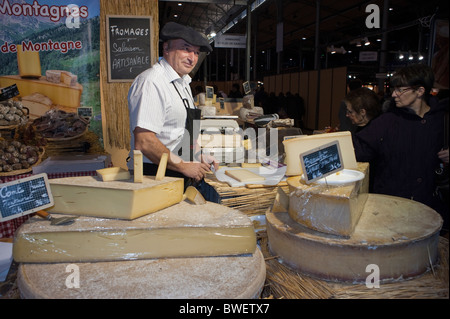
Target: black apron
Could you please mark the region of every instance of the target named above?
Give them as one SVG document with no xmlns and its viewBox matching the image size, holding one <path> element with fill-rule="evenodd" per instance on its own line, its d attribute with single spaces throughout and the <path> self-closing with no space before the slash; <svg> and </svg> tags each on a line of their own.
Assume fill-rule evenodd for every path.
<svg viewBox="0 0 450 319">
<path fill-rule="evenodd" d="M 198 138 L 199 134 L 198 130 L 194 131 L 194 120 L 201 120 L 201 110 L 195 107 L 192 100 L 193 108 L 189 108 L 189 101 L 187 98 L 183 98 L 179 91 L 174 82 L 172 82 L 173 85 L 184 105 L 187 113 L 185 125 L 185 129 L 189 134 L 189 136 L 183 135 L 182 140 L 179 145 L 180 147 L 176 147 L 176 149 L 179 149 L 178 154 L 179 156 L 183 152 L 182 145 L 189 145 L 189 160 L 193 161 L 195 156 L 194 151 L 194 146 Z M 192 179 L 185 176 L 179 172 L 167 169 L 165 176 L 184 178 L 184 188 L 186 189 L 188 186 L 195 185 L 195 181 Z M 149 163 L 144 163 L 143 168 L 143 174 L 146 175 L 155 176 L 157 172 L 158 166 L 157 164 Z M 187 92 L 189 97 L 191 95 Z"/>
</svg>

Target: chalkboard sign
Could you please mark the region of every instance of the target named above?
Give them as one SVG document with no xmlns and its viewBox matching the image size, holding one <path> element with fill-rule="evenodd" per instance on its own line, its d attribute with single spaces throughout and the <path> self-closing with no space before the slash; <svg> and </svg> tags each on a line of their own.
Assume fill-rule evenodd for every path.
<svg viewBox="0 0 450 319">
<path fill-rule="evenodd" d="M 107 45 L 108 67 L 108 82 L 132 82 L 136 76 L 150 67 L 154 61 L 151 47 L 154 31 L 152 28 L 152 16 L 127 16 L 107 15 Z"/>
<path fill-rule="evenodd" d="M 19 93 L 19 92 L 16 84 L 14 84 L 8 87 L 2 88 L 1 87 L 0 94 L 0 101 L 2 101 L 10 99 L 20 94 Z"/>
<path fill-rule="evenodd" d="M 47 174 L 44 173 L 20 179 L 11 182 L 0 184 L 0 222 L 5 221 L 19 217 L 53 206 L 54 203 L 48 181 Z"/>
<path fill-rule="evenodd" d="M 300 154 L 300 159 L 303 171 L 303 178 L 306 182 L 308 184 L 344 169 L 343 168 L 342 158 L 338 140 L 329 143 L 304 153 Z"/>
</svg>

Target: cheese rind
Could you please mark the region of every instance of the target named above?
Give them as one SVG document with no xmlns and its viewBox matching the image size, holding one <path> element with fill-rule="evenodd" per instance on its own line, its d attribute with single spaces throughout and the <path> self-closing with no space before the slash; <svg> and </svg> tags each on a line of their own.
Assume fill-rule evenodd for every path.
<svg viewBox="0 0 450 319">
<path fill-rule="evenodd" d="M 49 221 L 34 218 L 20 227 L 15 236 L 14 247 L 14 259 L 19 262 L 71 262 L 119 260 L 130 260 L 155 258 L 235 255 L 253 253 L 256 248 L 256 237 L 251 220 L 244 214 L 234 209 L 210 202 L 200 206 L 192 205 L 186 202 L 181 203 L 131 221 L 85 217 L 79 217 L 72 225 L 52 226 Z"/>
<path fill-rule="evenodd" d="M 145 176 L 142 183 L 135 183 L 131 180 L 124 180 L 104 182 L 98 177 L 85 176 L 83 177 L 74 177 L 55 179 L 49 181 L 55 204 L 48 212 L 56 213 L 109 218 L 134 219 L 160 210 L 178 203 L 183 200 L 184 183 L 184 179 L 168 177 L 161 181 L 155 181 L 154 178 Z"/>
<path fill-rule="evenodd" d="M 343 163 L 343 167 L 347 169 L 357 169 L 357 164 L 351 134 L 352 133 L 346 131 L 344 132 L 326 133 L 322 134 L 306 135 L 290 139 L 284 140 L 283 143 L 285 149 L 286 157 L 285 161 L 287 166 L 286 172 L 286 176 L 292 176 L 303 175 L 300 159 L 300 154 L 301 154 L 331 142 L 338 140 L 341 151 Z"/>
</svg>

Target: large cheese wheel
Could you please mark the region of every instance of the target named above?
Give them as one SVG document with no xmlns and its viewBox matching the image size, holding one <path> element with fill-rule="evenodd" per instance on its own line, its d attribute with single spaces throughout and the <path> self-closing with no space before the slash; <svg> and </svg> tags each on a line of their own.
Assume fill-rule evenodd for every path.
<svg viewBox="0 0 450 319">
<path fill-rule="evenodd" d="M 352 235 L 348 238 L 327 234 L 310 229 L 292 220 L 286 212 L 276 213 L 266 212 L 268 242 L 271 253 L 278 256 L 289 267 L 308 275 L 329 281 L 350 282 L 365 282 L 370 273 L 367 268 L 372 269 L 379 268 L 379 280 L 384 282 L 400 280 L 420 275 L 430 269 L 430 264 L 438 263 L 438 250 L 439 232 L 442 226 L 442 219 L 440 215 L 430 208 L 418 202 L 397 197 L 373 194 L 369 194 L 364 209 Z"/>
<path fill-rule="evenodd" d="M 159 299 L 167 298 L 174 299 L 210 299 L 219 298 L 229 299 L 234 298 L 238 299 L 259 298 L 264 285 L 266 273 L 265 262 L 260 250 L 256 249 L 254 253 L 245 256 L 188 258 L 175 258 L 129 261 L 67 264 L 60 263 L 46 264 L 20 264 L 18 274 L 17 282 L 22 298 L 88 299 L 148 299 L 152 298 Z M 76 282 L 76 270 L 79 274 L 79 288 L 73 286 Z"/>
</svg>

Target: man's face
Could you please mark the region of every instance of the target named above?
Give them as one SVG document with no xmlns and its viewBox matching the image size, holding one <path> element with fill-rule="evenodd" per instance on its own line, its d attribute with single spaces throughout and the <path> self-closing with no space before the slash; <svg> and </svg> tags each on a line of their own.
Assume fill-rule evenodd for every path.
<svg viewBox="0 0 450 319">
<path fill-rule="evenodd" d="M 175 40 L 170 40 L 164 43 L 164 57 L 176 72 L 181 76 L 185 75 L 190 73 L 195 66 L 197 64 L 200 52 L 200 47 L 192 45 L 182 39 L 173 39 Z"/>
</svg>

